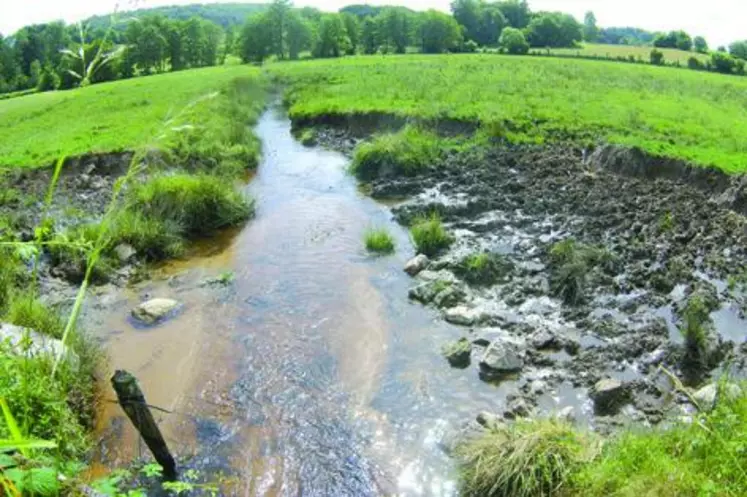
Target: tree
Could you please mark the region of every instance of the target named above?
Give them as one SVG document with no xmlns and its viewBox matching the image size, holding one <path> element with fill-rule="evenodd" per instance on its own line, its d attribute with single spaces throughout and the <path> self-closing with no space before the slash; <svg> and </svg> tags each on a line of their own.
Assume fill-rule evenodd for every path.
<svg viewBox="0 0 747 497">
<path fill-rule="evenodd" d="M 163 69 L 167 53 L 168 45 L 167 41 L 163 35 L 163 29 L 159 18 L 153 17 L 147 17 L 128 23 L 125 35 L 131 51 L 134 63 L 144 73 L 149 74 L 155 70 L 159 70 Z"/>
<path fill-rule="evenodd" d="M 512 27 L 507 27 L 503 29 L 499 41 L 500 47 L 509 54 L 526 54 L 529 49 L 529 45 L 522 31 Z"/>
<path fill-rule="evenodd" d="M 384 44 L 389 48 L 393 48 L 397 53 L 405 53 L 410 40 L 411 31 L 410 12 L 400 7 L 390 7 L 385 9 L 377 18 L 377 28 L 380 40 Z"/>
<path fill-rule="evenodd" d="M 349 48 L 350 44 L 341 15 L 337 14 L 327 14 L 322 16 L 319 27 L 314 52 L 315 56 L 320 57 L 338 57 L 345 53 Z"/>
<path fill-rule="evenodd" d="M 341 14 L 347 36 L 350 41 L 350 53 L 353 54 L 357 53 L 358 47 L 361 42 L 361 26 L 357 16 L 346 12 Z"/>
<path fill-rule="evenodd" d="M 693 46 L 696 52 L 703 53 L 707 53 L 708 51 L 708 45 L 704 37 L 700 36 L 696 36 L 693 41 Z"/>
<path fill-rule="evenodd" d="M 742 41 L 737 41 L 729 45 L 729 52 L 732 56 L 740 59 L 747 60 L 747 40 Z"/>
<path fill-rule="evenodd" d="M 692 47 L 693 43 L 691 37 L 685 31 L 671 31 L 667 34 L 661 33 L 656 36 L 653 43 L 656 48 L 671 48 L 689 51 Z"/>
<path fill-rule="evenodd" d="M 285 58 L 287 46 L 287 20 L 292 8 L 291 0 L 273 0 L 267 12 L 267 18 L 271 26 L 271 31 L 273 51 L 279 59 Z"/>
<path fill-rule="evenodd" d="M 242 28 L 239 41 L 240 50 L 239 54 L 243 62 L 255 62 L 262 63 L 267 57 L 273 53 L 273 39 L 272 26 L 265 13 L 259 13 L 249 17 Z"/>
<path fill-rule="evenodd" d="M 227 27 L 223 39 L 223 47 L 221 51 L 220 62 L 221 65 L 225 64 L 226 60 L 229 55 L 234 53 L 235 46 L 235 33 L 233 27 Z"/>
<path fill-rule="evenodd" d="M 184 52 L 182 30 L 181 22 L 167 22 L 164 27 L 164 34 L 167 44 L 167 54 L 170 66 L 172 71 L 177 71 L 183 69 L 185 65 L 184 58 Z"/>
<path fill-rule="evenodd" d="M 536 47 L 572 47 L 583 38 L 581 26 L 573 17 L 567 14 L 559 13 L 542 13 L 534 17 L 527 28 L 527 39 L 531 46 Z"/>
<path fill-rule="evenodd" d="M 372 17 L 368 16 L 363 19 L 361 34 L 361 44 L 365 54 L 372 54 L 376 53 L 378 47 L 377 24 L 375 20 Z"/>
<path fill-rule="evenodd" d="M 311 48 L 312 38 L 312 29 L 308 21 L 301 16 L 299 12 L 291 11 L 287 17 L 287 31 L 286 38 L 289 58 L 294 60 L 299 58 L 300 53 Z"/>
<path fill-rule="evenodd" d="M 479 17 L 478 33 L 478 37 L 475 41 L 481 45 L 485 46 L 496 45 L 502 31 L 508 24 L 507 20 L 496 3 L 492 3 L 482 5 Z"/>
<path fill-rule="evenodd" d="M 454 0 L 451 4 L 451 9 L 453 16 L 460 25 L 464 27 L 465 31 L 465 38 L 477 41 L 479 36 L 481 9 L 481 4 L 479 0 Z"/>
<path fill-rule="evenodd" d="M 459 25 L 453 17 L 431 9 L 421 15 L 421 22 L 418 29 L 423 53 L 442 53 L 456 48 L 461 40 L 461 30 Z"/>
<path fill-rule="evenodd" d="M 510 26 L 519 29 L 523 29 L 529 25 L 531 17 L 531 13 L 528 4 L 526 0 L 508 0 L 495 3 L 501 11 Z"/>
<path fill-rule="evenodd" d="M 650 63 L 653 65 L 663 65 L 664 61 L 664 55 L 661 51 L 654 48 L 650 53 Z"/>
<path fill-rule="evenodd" d="M 693 46 L 693 41 L 689 34 L 681 30 L 678 34 L 676 42 L 676 48 L 683 51 L 690 51 Z"/>
<path fill-rule="evenodd" d="M 599 37 L 599 29 L 597 26 L 597 21 L 594 12 L 590 11 L 585 14 L 584 21 L 584 31 L 583 29 L 584 40 L 588 42 L 596 42 Z"/>
<path fill-rule="evenodd" d="M 729 74 L 733 73 L 735 66 L 735 59 L 730 55 L 726 53 L 720 52 L 716 52 L 711 54 L 711 65 L 715 71 L 720 73 Z"/>
<path fill-rule="evenodd" d="M 192 17 L 182 25 L 183 60 L 186 65 L 190 67 L 199 67 L 202 57 L 202 49 L 205 42 L 205 35 L 203 31 L 201 20 L 196 17 Z"/>
</svg>

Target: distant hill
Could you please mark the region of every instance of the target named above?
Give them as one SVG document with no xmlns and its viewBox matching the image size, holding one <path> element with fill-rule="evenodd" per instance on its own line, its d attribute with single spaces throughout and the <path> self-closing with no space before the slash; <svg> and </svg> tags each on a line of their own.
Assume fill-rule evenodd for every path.
<svg viewBox="0 0 747 497">
<path fill-rule="evenodd" d="M 196 4 L 147 8 L 121 13 L 125 17 L 131 17 L 138 18 L 150 15 L 162 15 L 170 19 L 183 20 L 196 16 L 209 20 L 225 28 L 242 24 L 251 14 L 267 9 L 267 4 L 251 3 L 215 3 L 213 4 Z M 89 18 L 86 22 L 93 28 L 104 28 L 108 27 L 110 20 L 108 16 L 96 16 Z"/>
<path fill-rule="evenodd" d="M 349 5 L 340 9 L 340 13 L 347 13 L 355 15 L 362 18 L 371 16 L 374 17 L 381 13 L 385 9 L 395 7 L 414 13 L 415 11 L 406 7 L 398 6 L 375 6 L 364 4 L 352 4 L 354 5 Z"/>
</svg>

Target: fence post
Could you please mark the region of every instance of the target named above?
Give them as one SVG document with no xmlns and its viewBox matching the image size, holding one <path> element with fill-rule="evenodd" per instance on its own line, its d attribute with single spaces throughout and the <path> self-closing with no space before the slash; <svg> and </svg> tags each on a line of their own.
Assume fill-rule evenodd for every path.
<svg viewBox="0 0 747 497">
<path fill-rule="evenodd" d="M 176 480 L 176 464 L 146 402 L 136 378 L 125 370 L 117 370 L 111 379 L 111 383 L 116 393 L 121 406 L 146 443 L 156 460 L 163 468 L 163 476 L 168 481 Z"/>
</svg>

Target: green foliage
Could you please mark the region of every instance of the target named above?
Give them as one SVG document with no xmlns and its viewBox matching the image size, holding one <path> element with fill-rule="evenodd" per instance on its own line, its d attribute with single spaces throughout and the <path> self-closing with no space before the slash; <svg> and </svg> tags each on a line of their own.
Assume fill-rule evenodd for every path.
<svg viewBox="0 0 747 497">
<path fill-rule="evenodd" d="M 290 114 L 293 119 L 306 119 L 324 115 L 390 114 L 401 118 L 424 119 L 450 118 L 487 125 L 498 123 L 511 130 L 510 139 L 535 142 L 574 139 L 638 147 L 651 155 L 681 159 L 698 165 L 713 166 L 730 173 L 743 171 L 747 162 L 747 153 L 741 145 L 747 135 L 747 122 L 742 117 L 741 102 L 747 87 L 747 79 L 689 71 L 663 70 L 649 65 L 563 59 L 507 57 L 477 54 L 453 56 L 409 55 L 405 57 L 351 57 L 327 61 L 314 60 L 291 64 L 275 64 L 267 69 L 289 87 Z M 636 115 L 635 126 L 628 125 L 631 115 Z M 682 52 L 686 59 L 694 54 Z M 610 88 L 614 88 L 614 98 L 610 97 Z"/>
<path fill-rule="evenodd" d="M 573 477 L 580 468 L 595 457 L 599 446 L 594 438 L 573 428 L 570 424 L 556 420 L 519 420 L 512 424 L 498 427 L 477 438 L 467 441 L 457 448 L 457 454 L 461 460 L 461 492 L 463 496 L 498 497 L 508 496 L 525 497 L 563 495 L 569 488 Z"/>
<path fill-rule="evenodd" d="M 111 236 L 113 243 L 109 245 L 114 247 L 119 243 L 126 243 L 132 246 L 140 256 L 150 260 L 161 260 L 180 256 L 184 250 L 184 245 L 181 226 L 172 220 L 163 220 L 147 216 L 140 212 L 129 210 L 125 210 L 112 221 Z"/>
<path fill-rule="evenodd" d="M 529 49 L 529 45 L 522 31 L 511 27 L 507 27 L 503 31 L 500 37 L 499 44 L 502 49 L 509 54 L 518 55 L 526 54 Z"/>
<path fill-rule="evenodd" d="M 446 14 L 431 9 L 422 14 L 420 23 L 418 27 L 418 32 L 422 50 L 425 53 L 442 53 L 455 50 L 461 40 L 461 34 L 459 25 L 454 18 Z"/>
<path fill-rule="evenodd" d="M 457 273 L 461 276 L 469 283 L 479 285 L 492 285 L 505 279 L 513 271 L 514 265 L 500 254 L 490 252 L 469 255 L 460 262 L 456 268 Z"/>
<path fill-rule="evenodd" d="M 17 293 L 13 296 L 3 319 L 6 322 L 42 333 L 57 339 L 61 338 L 64 328 L 64 321 L 58 313 L 42 303 L 34 292 L 26 291 L 21 293 Z"/>
<path fill-rule="evenodd" d="M 663 233 L 669 232 L 673 231 L 674 227 L 674 219 L 672 213 L 668 211 L 660 218 L 659 223 L 659 231 Z"/>
<path fill-rule="evenodd" d="M 689 382 L 695 383 L 708 368 L 707 345 L 707 337 L 708 329 L 712 324 L 709 308 L 701 295 L 695 294 L 689 298 L 683 312 L 684 327 L 680 330 L 684 338 L 685 353 L 683 357 L 683 368 L 687 373 Z"/>
<path fill-rule="evenodd" d="M 705 38 L 701 36 L 696 36 L 693 41 L 693 47 L 696 52 L 706 54 L 704 53 L 708 53 L 708 46 L 707 42 Z"/>
<path fill-rule="evenodd" d="M 10 302 L 11 294 L 16 286 L 18 286 L 25 272 L 21 261 L 16 251 L 6 248 L 0 248 L 0 313 L 4 313 Z"/>
<path fill-rule="evenodd" d="M 349 51 L 352 45 L 346 31 L 346 27 L 340 14 L 325 14 L 321 18 L 314 46 L 313 52 L 316 57 L 340 57 Z"/>
<path fill-rule="evenodd" d="M 656 36 L 653 42 L 654 47 L 661 48 L 670 48 L 685 51 L 690 51 L 693 45 L 693 41 L 689 34 L 683 31 L 671 31 L 665 34 L 663 33 Z"/>
<path fill-rule="evenodd" d="M 88 265 L 90 253 L 93 249 L 102 228 L 100 224 L 94 223 L 74 225 L 64 232 L 55 234 L 47 248 L 53 265 L 60 269 L 68 280 L 75 283 L 82 283 Z M 94 268 L 91 276 L 94 282 L 104 282 L 108 280 L 109 275 L 114 269 L 117 263 L 114 259 L 104 256 Z M 109 249 L 113 247 L 113 242 L 112 238 L 106 238 L 103 249 Z"/>
<path fill-rule="evenodd" d="M 706 68 L 704 64 L 696 57 L 689 57 L 688 60 L 688 68 L 692 69 L 693 70 L 703 70 Z"/>
<path fill-rule="evenodd" d="M 253 203 L 234 188 L 232 182 L 218 177 L 202 174 L 193 175 L 182 173 L 156 175 L 132 190 L 129 200 L 129 207 L 147 218 L 156 219 L 175 226 L 187 237 L 197 237 L 209 234 L 221 228 L 237 225 L 249 218 L 253 213 Z"/>
<path fill-rule="evenodd" d="M 361 180 L 368 181 L 384 176 L 397 175 L 414 176 L 437 164 L 442 154 L 442 145 L 439 137 L 429 132 L 413 126 L 408 126 L 396 133 L 388 133 L 377 135 L 369 142 L 362 143 L 356 148 L 351 166 L 351 172 Z"/>
<path fill-rule="evenodd" d="M 317 140 L 317 136 L 315 130 L 311 128 L 308 128 L 303 131 L 300 136 L 300 141 L 302 145 L 310 147 L 316 145 Z"/>
<path fill-rule="evenodd" d="M 661 51 L 654 48 L 654 49 L 651 50 L 650 55 L 650 61 L 652 65 L 663 65 L 664 61 L 664 55 Z"/>
<path fill-rule="evenodd" d="M 670 497 L 693 496 L 742 495 L 747 487 L 747 476 L 742 457 L 744 448 L 747 444 L 747 431 L 743 428 L 747 422 L 747 396 L 741 395 L 736 398 L 728 398 L 719 394 L 720 401 L 711 413 L 698 415 L 692 423 L 678 423 L 668 429 L 661 428 L 626 432 L 607 443 L 601 456 L 588 465 L 582 467 L 574 479 L 574 495 L 582 495 L 590 497 L 604 497 L 612 495 L 623 497 Z"/>
<path fill-rule="evenodd" d="M 446 231 L 440 218 L 435 212 L 429 217 L 423 217 L 417 218 L 410 229 L 411 236 L 418 252 L 429 256 L 434 256 L 451 245 L 454 241 L 454 237 Z"/>
<path fill-rule="evenodd" d="M 553 294 L 561 299 L 568 305 L 577 305 L 584 300 L 587 281 L 587 275 L 594 266 L 609 266 L 614 258 L 609 252 L 603 249 L 579 243 L 574 238 L 569 238 L 554 244 L 549 250 L 549 257 L 551 273 L 550 283 Z"/>
<path fill-rule="evenodd" d="M 557 12 L 545 12 L 534 16 L 526 30 L 527 34 L 527 40 L 532 47 L 571 47 L 583 40 L 582 28 L 580 24 L 570 15 Z"/>
<path fill-rule="evenodd" d="M 731 55 L 721 52 L 715 52 L 711 54 L 711 58 L 710 63 L 714 70 L 717 72 L 725 74 L 733 74 L 736 65 L 736 61 Z"/>
<path fill-rule="evenodd" d="M 365 232 L 364 237 L 365 245 L 367 250 L 373 252 L 385 254 L 392 253 L 395 248 L 394 239 L 384 227 L 380 229 L 370 229 Z"/>
<path fill-rule="evenodd" d="M 254 62 L 261 63 L 272 54 L 272 30 L 265 13 L 258 13 L 249 17 L 242 28 L 239 41 L 240 51 L 240 55 L 243 62 Z"/>
<path fill-rule="evenodd" d="M 729 52 L 733 57 L 745 60 L 747 60 L 747 40 L 742 41 L 736 41 L 729 45 Z"/>
<path fill-rule="evenodd" d="M 590 11 L 585 14 L 584 21 L 583 34 L 583 38 L 585 41 L 593 43 L 597 41 L 599 37 L 599 29 L 597 25 L 596 17 L 593 12 Z"/>
</svg>

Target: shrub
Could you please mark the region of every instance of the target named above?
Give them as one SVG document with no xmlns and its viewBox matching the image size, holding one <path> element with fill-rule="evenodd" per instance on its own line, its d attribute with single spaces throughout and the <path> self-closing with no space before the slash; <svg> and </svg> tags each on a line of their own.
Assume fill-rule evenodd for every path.
<svg viewBox="0 0 747 497">
<path fill-rule="evenodd" d="M 365 234 L 365 245 L 367 249 L 372 252 L 383 253 L 390 253 L 394 251 L 395 247 L 393 238 L 386 229 L 370 229 Z"/>
<path fill-rule="evenodd" d="M 157 219 L 168 225 L 178 226 L 180 231 L 187 237 L 197 237 L 211 233 L 219 229 L 240 224 L 253 215 L 253 203 L 236 190 L 231 181 L 214 176 L 203 174 L 192 175 L 183 173 L 164 174 L 151 178 L 144 184 L 131 192 L 129 208 L 148 219 Z"/>
<path fill-rule="evenodd" d="M 716 52 L 711 54 L 711 65 L 713 68 L 713 70 L 720 73 L 729 74 L 733 73 L 735 66 L 735 59 L 728 54 L 721 52 Z"/>
<path fill-rule="evenodd" d="M 691 56 L 688 60 L 688 66 L 690 69 L 697 70 L 703 70 L 704 66 L 697 57 Z"/>
<path fill-rule="evenodd" d="M 60 87 L 61 81 L 59 76 L 52 68 L 48 67 L 41 72 L 37 86 L 37 90 L 41 92 L 46 91 L 56 90 Z"/>
<path fill-rule="evenodd" d="M 435 213 L 428 217 L 422 217 L 418 218 L 410 229 L 411 235 L 418 251 L 420 253 L 430 256 L 436 255 L 441 251 L 447 248 L 453 243 L 454 239 L 445 229 L 439 216 Z"/>
<path fill-rule="evenodd" d="M 500 254 L 492 253 L 471 254 L 463 259 L 458 265 L 456 269 L 457 274 L 460 274 L 468 283 L 482 285 L 491 285 L 496 283 L 505 278 L 513 269 L 513 264 Z"/>
<path fill-rule="evenodd" d="M 663 65 L 664 63 L 664 55 L 661 51 L 654 48 L 650 53 L 650 61 L 652 65 Z"/>
<path fill-rule="evenodd" d="M 13 296 L 7 311 L 4 317 L 5 321 L 15 325 L 31 329 L 55 338 L 61 338 L 65 327 L 65 323 L 59 314 L 45 305 L 38 299 L 34 293 L 27 291 L 22 293 L 18 293 Z"/>
<path fill-rule="evenodd" d="M 572 478 L 581 466 L 594 458 L 597 453 L 598 445 L 592 437 L 573 429 L 570 424 L 556 420 L 517 420 L 514 424 L 501 426 L 463 444 L 456 451 L 461 460 L 461 470 L 460 475 L 462 495 L 478 497 L 530 497 L 559 495 L 570 486 Z"/>
<path fill-rule="evenodd" d="M 526 54 L 529 50 L 529 44 L 526 39 L 524 33 L 518 29 L 510 27 L 505 27 L 501 33 L 499 44 L 501 48 L 510 54 Z"/>
<path fill-rule="evenodd" d="M 126 210 L 114 219 L 111 227 L 113 240 L 117 243 L 128 243 L 142 256 L 151 260 L 160 260 L 179 256 L 183 253 L 184 245 L 180 232 L 180 227 L 175 222 L 147 217 L 141 213 L 130 210 Z"/>
<path fill-rule="evenodd" d="M 378 135 L 370 142 L 363 143 L 356 148 L 351 167 L 351 171 L 359 180 L 368 181 L 384 176 L 398 175 L 415 176 L 439 160 L 442 152 L 438 137 L 411 125 L 396 133 L 389 133 Z"/>
</svg>

